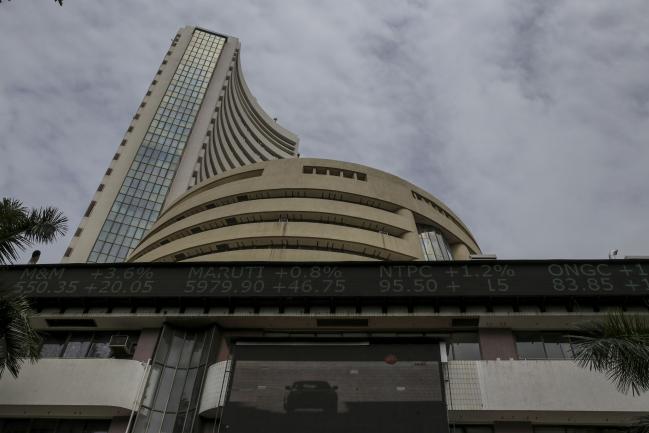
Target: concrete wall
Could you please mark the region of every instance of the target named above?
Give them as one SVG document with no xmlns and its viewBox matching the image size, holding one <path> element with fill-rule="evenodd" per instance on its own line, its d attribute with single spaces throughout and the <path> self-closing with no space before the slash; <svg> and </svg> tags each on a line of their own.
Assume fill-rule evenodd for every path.
<svg viewBox="0 0 649 433">
<path fill-rule="evenodd" d="M 134 360 L 108 359 L 42 359 L 35 364 L 25 363 L 17 379 L 5 373 L 0 381 L 0 416 L 41 417 L 101 417 L 128 416 L 133 408 L 145 371 L 145 364 Z"/>
<path fill-rule="evenodd" d="M 270 161 L 232 170 L 197 185 L 168 206 L 153 227 L 129 257 L 129 261 L 178 261 L 197 257 L 201 260 L 219 260 L 220 251 L 229 252 L 220 259 L 233 259 L 231 251 L 239 251 L 236 260 L 269 260 L 268 250 L 273 248 L 308 249 L 311 260 L 337 260 L 329 254 L 335 252 L 350 255 L 349 259 L 416 260 L 423 258 L 416 224 L 434 226 L 441 232 L 461 260 L 469 252 L 476 253 L 480 251 L 471 234 L 461 221 L 439 200 L 419 188 L 396 176 L 368 167 L 340 161 L 301 158 Z"/>
<path fill-rule="evenodd" d="M 152 359 L 161 329 L 159 328 L 146 328 L 141 331 L 138 341 L 136 349 L 132 359 L 143 362 L 146 362 L 150 359 Z"/>
<path fill-rule="evenodd" d="M 619 393 L 611 382 L 604 375 L 580 368 L 571 360 L 508 361 L 452 361 L 448 363 L 447 400 L 455 422 L 477 422 L 496 419 L 518 421 L 532 421 L 542 423 L 561 422 L 576 423 L 583 422 L 591 424 L 629 422 L 635 416 L 647 411 L 649 407 L 649 393 L 636 397 Z"/>
</svg>

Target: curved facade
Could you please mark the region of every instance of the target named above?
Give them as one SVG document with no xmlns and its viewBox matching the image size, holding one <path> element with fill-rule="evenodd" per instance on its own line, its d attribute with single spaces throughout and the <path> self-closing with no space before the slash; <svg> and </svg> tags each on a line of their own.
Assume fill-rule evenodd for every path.
<svg viewBox="0 0 649 433">
<path fill-rule="evenodd" d="M 317 159 L 289 159 L 256 164 L 233 170 L 197 185 L 168 206 L 156 223 L 129 257 L 129 261 L 242 261 L 265 260 L 277 261 L 430 260 L 466 259 L 472 253 L 479 253 L 480 249 L 467 228 L 453 212 L 432 195 L 398 177 L 365 166 L 337 161 Z"/>
<path fill-rule="evenodd" d="M 69 245 L 62 262 L 123 262 L 158 217 L 165 204 L 173 201 L 197 183 L 231 169 L 262 161 L 297 156 L 298 137 L 281 126 L 263 110 L 249 90 L 242 75 L 240 61 L 240 45 L 239 39 L 195 27 L 183 27 L 176 35 L 138 109 Z"/>
<path fill-rule="evenodd" d="M 195 181 L 200 182 L 229 170 L 251 164 L 270 160 L 296 157 L 297 152 L 298 139 L 295 135 L 278 125 L 258 104 L 245 83 L 241 70 L 239 49 L 236 49 L 213 117 L 204 150 L 199 160 Z"/>
</svg>

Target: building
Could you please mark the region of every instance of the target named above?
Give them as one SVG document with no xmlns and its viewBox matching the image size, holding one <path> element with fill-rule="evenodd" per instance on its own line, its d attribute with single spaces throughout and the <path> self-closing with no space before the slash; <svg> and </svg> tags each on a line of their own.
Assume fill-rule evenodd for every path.
<svg viewBox="0 0 649 433">
<path fill-rule="evenodd" d="M 296 261 L 435 260 L 468 259 L 471 254 L 478 254 L 480 250 L 469 230 L 449 208 L 429 193 L 393 175 L 361 165 L 330 160 L 295 158 L 254 164 L 231 170 L 200 183 L 170 203 L 127 260 L 140 262 L 211 261 Z"/>
<path fill-rule="evenodd" d="M 0 267 L 0 283 L 31 298 L 36 312 L 31 321 L 45 334 L 41 361 L 24 366 L 18 379 L 0 378 L 0 430 L 4 433 L 314 432 L 617 433 L 649 408 L 649 396 L 621 395 L 604 376 L 579 368 L 570 358 L 573 327 L 604 317 L 615 308 L 648 316 L 649 260 L 502 261 L 482 254 L 476 240 L 457 215 L 430 193 L 393 175 L 354 163 L 296 157 L 297 137 L 277 125 L 254 102 L 239 72 L 237 39 L 187 27 L 178 33 L 156 81 L 76 235 L 62 264 Z M 159 122 L 172 111 L 164 105 L 176 99 L 176 74 L 194 75 L 186 57 L 198 57 L 205 79 L 194 92 L 173 150 L 161 138 Z"/>
<path fill-rule="evenodd" d="M 276 123 L 258 104 L 245 83 L 240 66 L 240 44 L 237 38 L 216 34 L 200 28 L 184 27 L 176 35 L 103 177 L 61 262 L 119 262 L 124 260 L 158 216 L 165 202 L 176 198 L 196 183 L 228 170 L 256 162 L 296 157 L 299 138 Z"/>
</svg>

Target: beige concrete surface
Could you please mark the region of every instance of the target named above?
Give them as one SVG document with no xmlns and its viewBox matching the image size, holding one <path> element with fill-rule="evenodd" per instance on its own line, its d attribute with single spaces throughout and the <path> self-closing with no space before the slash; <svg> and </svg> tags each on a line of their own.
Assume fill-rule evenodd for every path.
<svg viewBox="0 0 649 433">
<path fill-rule="evenodd" d="M 445 205 L 428 193 L 400 178 L 372 168 L 346 162 L 308 158 L 269 161 L 231 170 L 199 184 L 167 206 L 158 220 L 129 257 L 128 261 L 224 260 L 236 257 L 241 260 L 270 260 L 269 251 L 282 249 L 295 250 L 306 248 L 312 251 L 309 256 L 312 260 L 331 260 L 333 252 L 374 259 L 391 260 L 419 260 L 423 258 L 417 225 L 433 226 L 442 234 L 450 245 L 455 259 L 464 259 L 480 250 L 469 231 Z"/>
<path fill-rule="evenodd" d="M 41 359 L 36 364 L 25 363 L 17 379 L 5 373 L 0 381 L 0 416 L 35 417 L 39 416 L 58 417 L 84 416 L 91 417 L 107 417 L 128 415 L 132 409 L 145 373 L 145 363 L 133 360 L 113 359 L 89 359 Z"/>
<path fill-rule="evenodd" d="M 645 412 L 649 406 L 649 394 L 634 396 L 619 393 L 605 375 L 580 368 L 573 360 L 492 360 L 488 361 L 449 361 L 448 366 L 448 379 L 447 396 L 449 407 L 456 419 L 478 421 L 486 419 L 520 420 L 533 421 L 539 423 L 564 422 L 585 422 L 591 424 L 608 424 L 622 421 L 629 422 L 633 417 Z"/>
</svg>

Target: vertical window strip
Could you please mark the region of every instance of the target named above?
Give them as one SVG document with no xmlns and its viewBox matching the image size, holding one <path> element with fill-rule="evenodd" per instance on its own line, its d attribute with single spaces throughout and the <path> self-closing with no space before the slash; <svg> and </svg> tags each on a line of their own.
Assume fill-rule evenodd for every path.
<svg viewBox="0 0 649 433">
<path fill-rule="evenodd" d="M 198 111 L 226 39 L 200 30 L 196 30 L 176 70 L 132 163 L 130 168 L 97 239 L 89 257 L 88 262 L 123 262 L 129 254 L 157 218 L 164 202 Z"/>
</svg>

